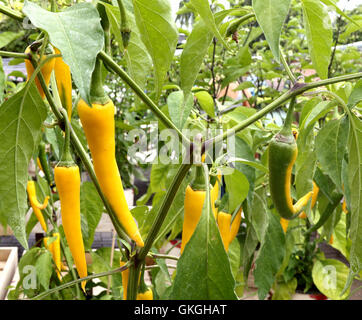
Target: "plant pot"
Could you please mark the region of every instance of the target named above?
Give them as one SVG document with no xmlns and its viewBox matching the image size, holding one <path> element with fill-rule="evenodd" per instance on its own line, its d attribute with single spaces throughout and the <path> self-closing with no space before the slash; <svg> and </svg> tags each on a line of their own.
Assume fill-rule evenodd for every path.
<svg viewBox="0 0 362 320">
<path fill-rule="evenodd" d="M 8 290 L 8 286 L 13 285 L 14 279 L 14 274 L 16 273 L 18 262 L 18 247 L 0 247 L 0 300 L 4 300 L 7 295 Z"/>
</svg>

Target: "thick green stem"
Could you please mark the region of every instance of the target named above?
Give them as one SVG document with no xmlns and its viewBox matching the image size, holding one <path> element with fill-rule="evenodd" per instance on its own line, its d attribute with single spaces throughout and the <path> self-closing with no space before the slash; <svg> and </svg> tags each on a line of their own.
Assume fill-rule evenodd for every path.
<svg viewBox="0 0 362 320">
<path fill-rule="evenodd" d="M 280 59 L 287 73 L 289 78 L 294 86 L 295 82 L 296 84 L 296 79 L 289 66 L 283 54 L 281 46 L 280 49 Z"/>
<path fill-rule="evenodd" d="M 238 124 L 231 129 L 224 133 L 214 138 L 209 140 L 204 143 L 203 150 L 208 147 L 212 144 L 218 143 L 222 141 L 247 127 L 260 119 L 270 112 L 277 108 L 288 100 L 301 94 L 309 90 L 319 87 L 335 83 L 357 79 L 362 78 L 362 72 L 356 73 L 323 80 L 318 81 L 309 83 L 303 84 L 296 83 L 294 87 L 280 96 L 272 102 L 262 109 Z"/>
<path fill-rule="evenodd" d="M 19 12 L 9 8 L 7 6 L 0 4 L 0 13 L 2 13 L 8 16 L 9 17 L 21 22 L 22 22 L 25 16 L 23 15 Z"/>
<path fill-rule="evenodd" d="M 119 6 L 121 22 L 120 20 L 120 30 L 122 38 L 123 45 L 124 49 L 127 49 L 130 37 L 131 30 L 129 26 L 127 18 L 126 11 L 124 7 L 123 2 L 122 0 L 117 0 L 118 6 Z"/>
<path fill-rule="evenodd" d="M 23 59 L 29 59 L 29 56 L 27 54 L 11 52 L 5 51 L 1 51 L 0 49 L 0 56 L 5 57 L 9 57 Z"/>
<path fill-rule="evenodd" d="M 63 116 L 64 130 L 65 134 L 65 138 L 63 150 L 60 161 L 58 164 L 60 166 L 67 166 L 65 167 L 75 166 L 70 150 L 70 124 L 68 119 L 67 112 L 65 109 L 61 109 L 61 112 Z"/>
<path fill-rule="evenodd" d="M 91 103 L 105 104 L 109 101 L 109 97 L 106 94 L 103 87 L 104 82 L 103 84 L 102 67 L 102 62 L 101 60 L 97 58 L 94 70 L 92 76 L 91 86 L 90 90 L 91 94 Z"/>
<path fill-rule="evenodd" d="M 284 123 L 283 127 L 280 132 L 283 135 L 287 136 L 292 134 L 292 124 L 293 120 L 294 106 L 296 98 L 294 97 L 293 97 L 290 102 L 286 117 L 284 121 Z"/>
<path fill-rule="evenodd" d="M 150 98 L 133 80 L 114 60 L 103 51 L 99 52 L 99 58 L 103 60 L 104 63 L 118 75 L 122 78 L 122 79 L 136 94 L 165 125 L 166 127 L 174 129 L 177 133 L 180 139 L 185 143 L 186 147 L 190 145 L 189 139 L 182 134 L 182 133 L 174 124 L 158 107 Z"/>
</svg>

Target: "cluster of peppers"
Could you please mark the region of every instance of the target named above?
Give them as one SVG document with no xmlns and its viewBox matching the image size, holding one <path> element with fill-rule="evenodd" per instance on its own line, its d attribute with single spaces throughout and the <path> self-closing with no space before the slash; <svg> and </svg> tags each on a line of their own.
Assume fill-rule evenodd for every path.
<svg viewBox="0 0 362 320">
<path fill-rule="evenodd" d="M 191 238 L 196 228 L 201 216 L 204 203 L 206 196 L 206 189 L 205 180 L 202 167 L 200 166 L 196 166 L 196 174 L 194 179 L 187 187 L 185 192 L 184 207 L 184 216 L 182 233 L 181 254 L 182 254 L 186 245 Z M 218 211 L 218 209 L 215 205 L 215 203 L 218 198 L 221 175 L 218 175 L 216 182 L 210 189 L 211 208 L 219 229 L 220 235 L 226 252 L 228 251 L 230 243 L 235 239 L 239 230 L 242 216 L 242 208 L 240 207 L 233 220 L 231 214 L 226 212 Z"/>
<path fill-rule="evenodd" d="M 56 188 L 60 199 L 62 223 L 66 239 L 80 279 L 88 275 L 81 229 L 80 202 L 80 175 L 79 168 L 73 160 L 70 150 L 70 121 L 72 113 L 72 80 L 69 66 L 59 57 L 49 59 L 44 63 L 47 54 L 55 52 L 56 54 L 60 53 L 57 47 L 43 55 L 39 62 L 39 44 L 35 43 L 26 48 L 25 54 L 34 55 L 38 58 L 39 63 L 43 63 L 40 71 L 48 87 L 53 70 L 59 95 L 63 107 L 61 111 L 64 117 L 65 139 L 64 148 L 59 162 L 54 169 L 54 182 L 46 159 L 45 146 L 42 141 L 39 149 L 38 164 L 51 188 Z M 115 157 L 115 125 L 114 121 L 115 107 L 112 101 L 103 90 L 101 61 L 97 59 L 91 85 L 91 107 L 81 98 L 77 104 L 78 113 L 88 144 L 91 154 L 95 173 L 101 189 L 124 229 L 130 238 L 140 247 L 145 246 L 137 225 L 128 207 Z M 47 226 L 41 211 L 47 206 L 48 198 L 41 204 L 37 201 L 34 181 L 29 180 L 27 189 L 30 202 L 34 212 L 45 232 L 47 232 Z M 55 240 L 48 245 L 49 237 L 44 238 L 45 247 L 51 252 L 56 266 L 56 270 L 59 278 L 62 269 L 60 249 L 59 234 L 54 232 Z M 35 71 L 30 59 L 25 61 L 28 81 Z M 37 76 L 34 81 L 43 100 L 45 95 Z M 148 289 L 140 292 L 140 299 L 147 299 L 152 298 Z M 81 286 L 84 292 L 86 281 L 82 281 Z"/>
</svg>

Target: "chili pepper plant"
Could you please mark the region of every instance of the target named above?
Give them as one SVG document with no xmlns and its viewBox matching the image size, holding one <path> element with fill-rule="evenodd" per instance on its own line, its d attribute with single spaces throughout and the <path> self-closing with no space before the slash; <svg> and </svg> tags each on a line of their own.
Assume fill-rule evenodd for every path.
<svg viewBox="0 0 362 320">
<path fill-rule="evenodd" d="M 295 292 L 320 292 L 329 299 L 348 299 L 355 293 L 351 289 L 353 282 L 360 279 L 362 270 L 362 108 L 361 6 L 345 8 L 334 0 L 173 1 L 167 0 L 32 1 L 0 2 L 0 23 L 12 27 L 0 34 L 0 204 L 0 223 L 8 226 L 25 251 L 19 262 L 19 281 L 10 291 L 7 299 L 96 300 L 240 300 L 255 295 L 258 299 L 291 300 Z M 106 217 L 111 223 L 114 235 L 111 247 L 94 248 L 94 240 Z M 124 187 L 133 187 L 134 177 L 148 180 L 147 190 L 133 204 L 126 201 Z M 15 82 L 4 71 L 2 59 L 10 65 L 25 63 L 26 70 L 15 74 L 24 80 Z M 39 222 L 44 237 L 31 246 L 29 240 Z M 338 252 L 343 259 L 327 256 L 325 246 Z"/>
</svg>

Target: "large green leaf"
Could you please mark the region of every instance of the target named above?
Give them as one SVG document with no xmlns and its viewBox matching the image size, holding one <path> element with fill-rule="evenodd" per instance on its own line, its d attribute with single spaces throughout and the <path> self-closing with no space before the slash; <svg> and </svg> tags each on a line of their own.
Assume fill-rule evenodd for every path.
<svg viewBox="0 0 362 320">
<path fill-rule="evenodd" d="M 268 221 L 267 209 L 265 199 L 266 201 L 266 193 L 265 188 L 262 188 L 254 192 L 254 195 L 251 210 L 251 221 L 255 231 L 257 235 L 258 240 L 261 242 L 264 236 Z"/>
<path fill-rule="evenodd" d="M 352 107 L 356 105 L 361 101 L 362 101 L 362 79 L 360 79 L 355 85 L 348 99 L 348 107 L 352 108 Z"/>
<path fill-rule="evenodd" d="M 350 122 L 350 127 L 348 141 L 349 158 L 348 169 L 348 179 L 350 190 L 351 222 L 350 235 L 352 242 L 350 257 L 351 268 L 352 272 L 357 272 L 362 269 L 362 121 L 355 114 L 351 113 L 349 118 Z"/>
<path fill-rule="evenodd" d="M 258 289 L 258 296 L 260 300 L 264 300 L 275 280 L 275 277 L 281 266 L 285 255 L 285 238 L 284 233 L 278 218 L 268 211 L 268 223 L 255 264 L 254 276 L 256 285 Z"/>
<path fill-rule="evenodd" d="M 318 0 L 302 0 L 303 8 L 304 24 L 305 26 L 309 50 L 313 64 L 320 78 L 324 79 L 328 77 L 328 66 L 329 66 L 332 49 L 333 34 L 331 22 L 327 8 Z"/>
<path fill-rule="evenodd" d="M 349 293 L 349 289 L 341 296 L 342 291 L 346 283 L 349 271 L 347 266 L 343 263 L 337 260 L 331 259 L 327 259 L 320 261 L 316 261 L 313 266 L 312 273 L 313 282 L 320 291 L 330 299 L 335 300 L 341 300 L 346 299 Z"/>
<path fill-rule="evenodd" d="M 193 26 L 192 31 L 188 37 L 185 45 L 182 52 L 180 62 L 180 75 L 181 87 L 184 91 L 186 95 L 189 93 L 194 83 L 201 66 L 203 59 L 212 40 L 213 34 L 209 30 L 207 26 L 203 20 L 198 20 Z"/>
<path fill-rule="evenodd" d="M 0 107 L 0 141 L 3 141 L 0 145 L 0 216 L 7 221 L 22 246 L 27 249 L 28 245 L 25 233 L 25 215 L 27 208 L 27 200 L 26 189 L 28 173 L 28 165 L 38 143 L 41 132 L 41 126 L 47 115 L 47 110 L 45 105 L 39 94 L 34 82 L 32 84 L 25 87 L 6 101 Z"/>
<path fill-rule="evenodd" d="M 229 198 L 229 204 L 228 208 L 229 212 L 233 212 L 244 200 L 247 197 L 249 189 L 249 183 L 247 179 L 243 173 L 235 169 L 232 174 L 225 175 L 224 177 L 227 191 L 229 195 L 228 200 Z"/>
<path fill-rule="evenodd" d="M 204 22 L 211 32 L 213 32 L 214 36 L 227 48 L 229 48 L 229 47 L 225 40 L 220 33 L 216 23 L 215 18 L 211 10 L 208 0 L 191 0 L 192 5 L 196 10 Z"/>
<path fill-rule="evenodd" d="M 6 78 L 5 77 L 5 73 L 3 69 L 3 64 L 1 56 L 0 58 L 0 103 L 2 103 L 3 102 L 5 86 L 5 82 Z"/>
<path fill-rule="evenodd" d="M 228 257 L 223 245 L 219 231 L 211 209 L 211 204 L 209 190 L 209 186 L 207 186 L 207 193 L 199 222 L 191 238 L 187 244 L 178 262 L 176 274 L 170 299 L 175 300 L 233 300 L 237 299 L 234 291 L 235 281 L 232 274 Z M 205 181 L 208 181 L 208 174 Z"/>
<path fill-rule="evenodd" d="M 37 273 L 37 277 L 41 286 L 46 290 L 49 288 L 50 279 L 52 274 L 53 269 L 52 258 L 50 251 L 46 250 L 42 250 L 40 255 L 37 259 L 35 265 Z"/>
<path fill-rule="evenodd" d="M 200 106 L 207 114 L 209 116 L 212 118 L 215 118 L 215 110 L 214 101 L 212 97 L 208 92 L 203 90 L 204 91 L 199 91 L 194 94 L 197 99 Z"/>
<path fill-rule="evenodd" d="M 82 229 L 84 244 L 86 249 L 90 249 L 92 245 L 96 228 L 97 227 L 102 216 L 103 210 L 103 203 L 93 183 L 91 182 L 83 182 L 81 186 L 80 201 L 81 211 L 83 219 L 82 220 L 83 224 Z"/>
<path fill-rule="evenodd" d="M 279 42 L 282 29 L 283 25 L 288 13 L 291 0 L 253 0 L 252 3 L 253 9 L 255 13 L 256 18 L 262 30 L 274 56 L 279 63 L 280 57 Z"/>
<path fill-rule="evenodd" d="M 141 38 L 147 49 L 152 59 L 155 75 L 155 79 L 156 101 L 161 93 L 163 84 L 166 74 L 170 67 L 176 47 L 178 39 L 178 35 L 177 28 L 172 18 L 171 7 L 168 0 L 156 0 L 152 1 L 144 0 L 133 0 L 136 22 L 141 35 Z"/>
<path fill-rule="evenodd" d="M 175 91 L 170 93 L 167 99 L 167 103 L 169 112 L 171 119 L 178 129 L 182 129 L 191 111 L 193 104 L 193 96 L 188 94 L 186 99 L 183 91 Z"/>
<path fill-rule="evenodd" d="M 78 3 L 60 12 L 50 12 L 31 2 L 25 1 L 23 11 L 35 26 L 46 31 L 49 35 L 51 43 L 62 52 L 64 61 L 68 64 L 71 70 L 73 79 L 79 91 L 81 96 L 86 102 L 90 103 L 90 90 L 91 78 L 95 63 L 97 54 L 102 50 L 104 43 L 104 34 L 101 26 L 98 12 L 92 4 L 88 3 Z"/>
<path fill-rule="evenodd" d="M 131 31 L 128 47 L 124 53 L 126 60 L 128 71 L 133 80 L 143 89 L 145 86 L 146 78 L 152 66 L 151 59 L 144 44 L 143 43 L 137 26 L 135 20 L 134 13 L 125 8 L 126 15 Z M 110 22 L 111 31 L 119 45 L 122 47 L 122 38 L 120 30 L 120 13 L 118 8 L 107 3 L 101 2 L 105 6 L 107 15 Z M 133 7 L 130 0 L 129 4 Z"/>
<path fill-rule="evenodd" d="M 342 193 L 342 183 L 341 179 L 342 175 L 342 163 L 346 150 L 348 134 L 348 121 L 346 118 L 329 121 L 319 132 L 316 138 L 316 152 L 317 158 L 320 163 L 322 167 L 324 172 L 327 173 L 340 190 Z"/>
</svg>

